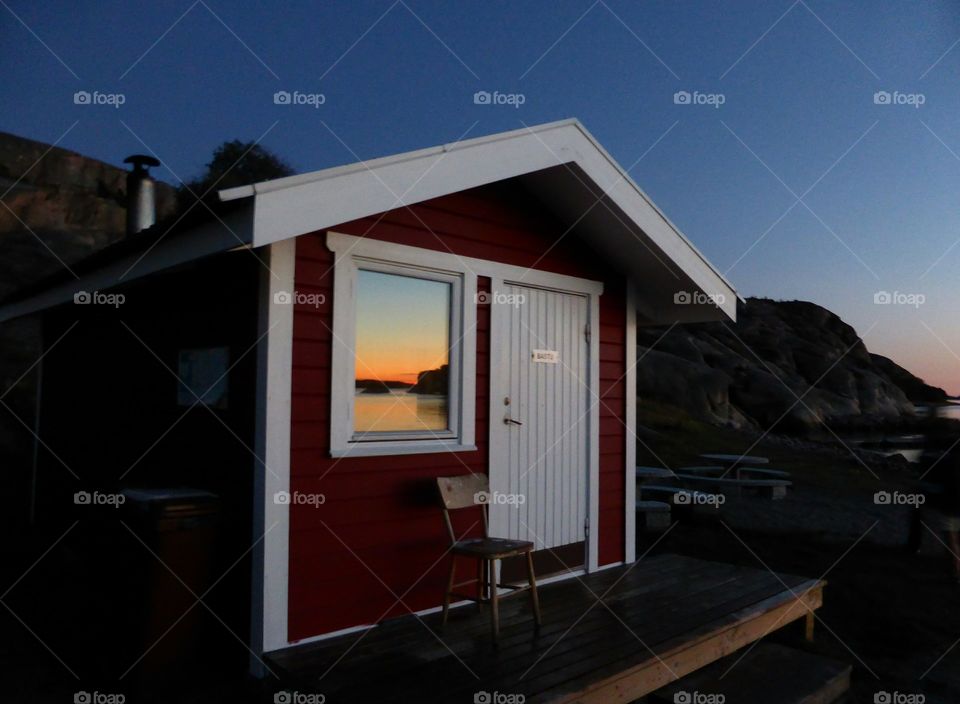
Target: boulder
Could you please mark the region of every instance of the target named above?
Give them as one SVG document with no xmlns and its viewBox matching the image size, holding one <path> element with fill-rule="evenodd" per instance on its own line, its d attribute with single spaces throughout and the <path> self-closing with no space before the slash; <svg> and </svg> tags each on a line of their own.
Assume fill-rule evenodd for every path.
<svg viewBox="0 0 960 704">
<path fill-rule="evenodd" d="M 803 431 L 824 423 L 852 426 L 896 424 L 914 416 L 914 403 L 947 398 L 943 390 L 931 387 L 886 358 L 871 355 L 853 328 L 827 309 L 812 303 L 800 301 L 781 302 L 752 298 L 738 308 L 738 323 L 716 323 L 676 326 L 665 333 L 665 328 L 645 328 L 638 331 L 638 395 L 683 408 L 694 416 L 714 423 L 786 431 Z"/>
</svg>

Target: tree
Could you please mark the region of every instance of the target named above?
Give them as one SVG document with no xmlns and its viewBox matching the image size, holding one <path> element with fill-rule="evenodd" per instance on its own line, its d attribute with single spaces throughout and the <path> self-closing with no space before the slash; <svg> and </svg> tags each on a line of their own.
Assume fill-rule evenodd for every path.
<svg viewBox="0 0 960 704">
<path fill-rule="evenodd" d="M 178 189 L 178 201 L 181 212 L 189 207 L 201 196 L 211 208 L 218 201 L 217 191 L 229 188 L 292 175 L 295 171 L 278 156 L 256 143 L 234 140 L 225 142 L 214 150 L 211 161 L 206 164 L 204 174 L 199 178 L 191 181 Z"/>
</svg>

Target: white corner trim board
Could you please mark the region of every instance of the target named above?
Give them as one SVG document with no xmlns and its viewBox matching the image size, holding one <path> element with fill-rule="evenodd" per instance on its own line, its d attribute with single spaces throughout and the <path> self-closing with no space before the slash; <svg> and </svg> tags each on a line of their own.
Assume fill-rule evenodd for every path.
<svg viewBox="0 0 960 704">
<path fill-rule="evenodd" d="M 632 563 L 636 558 L 636 477 L 635 472 L 637 448 L 636 420 L 637 400 L 637 317 L 636 292 L 631 281 L 626 280 L 625 376 L 626 392 L 625 425 L 626 430 L 625 463 L 625 562 Z"/>
<path fill-rule="evenodd" d="M 269 272 L 265 271 L 261 277 L 259 328 L 260 341 L 258 351 L 256 430 L 255 452 L 263 462 L 256 465 L 254 489 L 254 539 L 262 538 L 254 550 L 251 639 L 254 654 L 288 646 L 289 528 L 289 503 L 275 500 L 277 493 L 290 490 L 290 452 L 293 325 L 293 305 L 274 302 L 277 293 L 294 291 L 295 239 L 269 245 Z"/>
<path fill-rule="evenodd" d="M 589 506 L 588 567 L 588 572 L 596 572 L 599 567 L 599 451 L 600 437 L 599 433 L 600 389 L 599 345 L 600 341 L 599 327 L 599 295 L 591 295 L 589 302 L 589 316 L 591 328 L 596 333 L 590 335 L 588 356 L 589 360 L 589 417 L 590 421 L 588 502 Z"/>
</svg>

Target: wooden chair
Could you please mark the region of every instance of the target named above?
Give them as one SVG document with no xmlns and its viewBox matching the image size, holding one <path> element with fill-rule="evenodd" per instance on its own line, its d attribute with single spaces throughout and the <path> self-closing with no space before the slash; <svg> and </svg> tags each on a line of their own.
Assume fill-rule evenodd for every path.
<svg viewBox="0 0 960 704">
<path fill-rule="evenodd" d="M 451 597 L 455 596 L 482 604 L 489 603 L 491 607 L 493 637 L 497 639 L 499 632 L 499 600 L 498 587 L 512 590 L 511 596 L 529 590 L 537 628 L 542 624 L 532 558 L 533 542 L 492 537 L 488 536 L 488 506 L 486 500 L 489 496 L 488 478 L 484 473 L 449 477 L 438 477 L 437 482 L 445 524 L 451 541 L 451 559 L 446 590 L 443 603 L 443 624 L 446 625 Z M 473 507 L 480 505 L 483 521 L 483 538 L 457 540 L 450 516 L 451 511 Z M 526 555 L 528 578 L 528 586 L 501 584 L 497 581 L 497 561 L 505 558 Z M 478 559 L 477 596 L 472 596 L 454 592 L 455 588 L 472 583 L 472 580 L 454 584 L 457 556 L 470 557 Z"/>
</svg>

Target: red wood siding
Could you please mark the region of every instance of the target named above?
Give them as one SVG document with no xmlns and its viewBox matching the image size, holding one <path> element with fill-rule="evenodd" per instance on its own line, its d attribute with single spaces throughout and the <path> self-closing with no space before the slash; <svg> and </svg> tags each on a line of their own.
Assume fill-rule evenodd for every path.
<svg viewBox="0 0 960 704">
<path fill-rule="evenodd" d="M 324 244 L 324 233 L 314 233 L 297 239 L 295 282 L 298 293 L 324 293 L 327 302 L 318 308 L 297 304 L 294 319 L 291 474 L 291 492 L 324 493 L 323 506 L 290 505 L 289 639 L 299 639 L 439 605 L 444 589 L 446 536 L 434 498 L 432 479 L 437 476 L 488 471 L 489 306 L 478 305 L 477 339 L 476 452 L 340 459 L 329 458 L 330 387 L 333 257 Z M 600 564 L 622 561 L 624 553 L 625 369 L 625 302 L 622 279 L 603 270 L 592 253 L 571 235 L 544 254 L 565 230 L 516 185 L 504 183 L 452 195 L 337 226 L 339 232 L 603 281 L 606 289 L 600 299 Z M 480 278 L 480 290 L 489 290 L 489 279 Z M 462 575 L 472 574 L 465 564 Z"/>
</svg>

